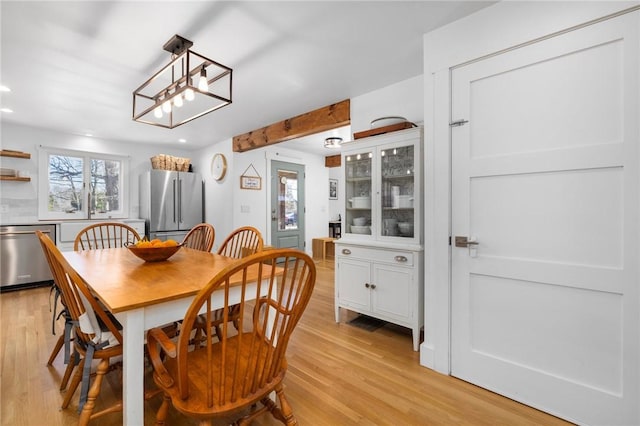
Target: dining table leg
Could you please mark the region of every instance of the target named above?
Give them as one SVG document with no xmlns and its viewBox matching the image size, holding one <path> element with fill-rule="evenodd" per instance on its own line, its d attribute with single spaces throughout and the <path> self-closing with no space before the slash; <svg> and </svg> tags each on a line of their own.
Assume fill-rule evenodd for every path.
<svg viewBox="0 0 640 426">
<path fill-rule="evenodd" d="M 144 345 L 145 339 L 144 316 L 144 309 L 135 309 L 116 314 L 116 317 L 123 327 L 123 425 L 144 425 Z"/>
</svg>

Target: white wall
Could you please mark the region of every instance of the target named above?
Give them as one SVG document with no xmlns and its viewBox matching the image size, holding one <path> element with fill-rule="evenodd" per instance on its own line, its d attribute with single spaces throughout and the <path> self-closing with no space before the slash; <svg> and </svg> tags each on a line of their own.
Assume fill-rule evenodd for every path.
<svg viewBox="0 0 640 426">
<path fill-rule="evenodd" d="M 227 140 L 213 144 L 203 149 L 191 153 L 194 166 L 201 172 L 205 185 L 205 222 L 209 223 L 213 225 L 216 233 L 214 243 L 213 251 L 217 251 L 219 246 L 225 238 L 234 228 L 234 190 L 240 185 L 234 178 L 235 164 L 231 138 Z M 211 174 L 211 164 L 213 157 L 216 153 L 221 153 L 227 158 L 227 171 L 225 176 L 221 181 L 216 181 Z"/>
<path fill-rule="evenodd" d="M 362 131 L 369 130 L 371 121 L 377 118 L 392 116 L 398 116 L 406 118 L 409 121 L 418 124 L 422 123 L 424 117 L 423 88 L 423 76 L 419 75 L 408 79 L 379 89 L 357 97 L 352 98 L 350 102 L 351 110 L 351 128 L 354 133 Z"/>
<path fill-rule="evenodd" d="M 32 223 L 38 220 L 37 192 L 39 175 L 38 170 L 38 150 L 39 146 L 55 147 L 101 153 L 124 155 L 130 156 L 129 171 L 130 175 L 129 198 L 129 218 L 138 218 L 139 205 L 138 198 L 138 177 L 142 172 L 151 169 L 150 157 L 162 153 L 171 155 L 191 158 L 193 153 L 185 150 L 161 148 L 152 145 L 136 144 L 63 133 L 55 131 L 25 126 L 9 123 L 3 123 L 1 131 L 1 138 L 2 148 L 23 151 L 31 154 L 30 160 L 0 157 L 0 163 L 3 167 L 12 168 L 30 173 L 31 182 L 22 182 L 4 181 L 0 182 L 0 203 L 3 207 L 0 211 L 0 224 L 9 224 Z M 195 166 L 193 171 L 199 171 L 199 166 Z"/>
<path fill-rule="evenodd" d="M 334 179 L 338 180 L 338 196 L 337 200 L 329 200 L 329 220 L 337 220 L 342 213 L 345 201 L 344 193 L 341 189 L 341 187 L 343 176 L 343 167 L 334 167 L 328 169 L 329 173 L 328 179 Z"/>
<path fill-rule="evenodd" d="M 234 170 L 233 179 L 235 183 L 233 209 L 234 210 L 234 227 L 250 224 L 257 227 L 263 234 L 267 243 L 271 245 L 270 195 L 271 191 L 270 166 L 272 160 L 301 164 L 305 165 L 305 212 L 306 226 L 305 233 L 306 251 L 311 254 L 312 248 L 311 239 L 328 235 L 329 206 L 328 191 L 328 169 L 324 167 L 324 157 L 274 146 L 242 153 L 234 154 Z M 262 178 L 262 187 L 261 191 L 244 189 L 240 189 L 240 177 L 246 170 L 247 176 L 256 174 L 250 166 L 251 164 Z"/>
</svg>

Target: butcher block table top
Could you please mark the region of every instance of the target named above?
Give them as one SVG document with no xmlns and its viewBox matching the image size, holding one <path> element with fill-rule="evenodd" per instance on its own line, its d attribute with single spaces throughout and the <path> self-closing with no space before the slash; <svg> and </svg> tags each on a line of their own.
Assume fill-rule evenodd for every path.
<svg viewBox="0 0 640 426">
<path fill-rule="evenodd" d="M 187 297 L 194 296 L 219 272 L 227 266 L 234 263 L 236 259 L 183 247 L 168 260 L 159 262 L 145 262 L 134 255 L 125 248 L 116 248 L 63 253 L 65 257 L 101 301 L 111 312 L 116 313 Z M 270 274 L 271 267 L 264 264 L 263 277 Z M 257 264 L 254 277 L 249 277 L 249 282 L 257 278 Z"/>
</svg>

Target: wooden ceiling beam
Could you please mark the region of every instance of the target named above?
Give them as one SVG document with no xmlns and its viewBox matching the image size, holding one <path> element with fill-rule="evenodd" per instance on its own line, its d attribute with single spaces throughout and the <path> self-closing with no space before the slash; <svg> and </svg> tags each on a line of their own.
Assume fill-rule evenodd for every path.
<svg viewBox="0 0 640 426">
<path fill-rule="evenodd" d="M 341 156 L 339 153 L 338 155 L 328 156 L 325 157 L 325 167 L 330 168 L 336 167 L 340 167 L 341 165 Z"/>
<path fill-rule="evenodd" d="M 349 99 L 272 124 L 263 128 L 233 137 L 233 152 L 244 152 L 263 147 L 272 145 L 281 142 L 340 127 L 350 124 L 350 100 Z"/>
</svg>

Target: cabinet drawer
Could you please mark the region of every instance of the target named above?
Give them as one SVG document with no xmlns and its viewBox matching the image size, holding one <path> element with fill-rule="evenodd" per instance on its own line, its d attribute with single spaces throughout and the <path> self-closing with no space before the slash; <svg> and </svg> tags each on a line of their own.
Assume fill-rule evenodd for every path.
<svg viewBox="0 0 640 426">
<path fill-rule="evenodd" d="M 383 262 L 389 264 L 412 266 L 414 265 L 414 253 L 412 252 L 389 249 L 378 249 L 367 247 L 344 245 L 336 246 L 336 256 L 344 258 L 353 258 L 362 259 L 375 262 Z"/>
</svg>

